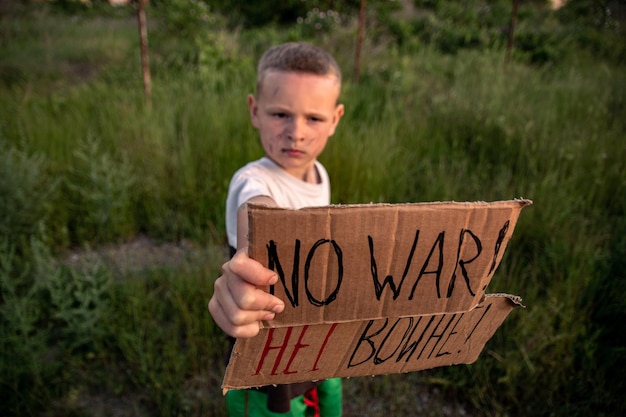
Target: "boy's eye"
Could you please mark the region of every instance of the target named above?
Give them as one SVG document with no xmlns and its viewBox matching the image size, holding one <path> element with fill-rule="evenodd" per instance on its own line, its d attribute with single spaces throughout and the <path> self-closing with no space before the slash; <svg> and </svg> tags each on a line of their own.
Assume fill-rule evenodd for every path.
<svg viewBox="0 0 626 417">
<path fill-rule="evenodd" d="M 287 114 L 286 113 L 278 112 L 276 113 L 274 113 L 273 116 L 277 118 L 283 118 L 287 117 Z"/>
</svg>

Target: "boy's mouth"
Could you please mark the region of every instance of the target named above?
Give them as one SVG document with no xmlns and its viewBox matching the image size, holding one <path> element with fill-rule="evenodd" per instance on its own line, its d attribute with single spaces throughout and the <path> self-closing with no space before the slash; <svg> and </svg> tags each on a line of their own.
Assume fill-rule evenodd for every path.
<svg viewBox="0 0 626 417">
<path fill-rule="evenodd" d="M 298 157 L 303 155 L 305 153 L 301 150 L 289 148 L 284 148 L 283 150 L 283 154 L 284 153 L 291 157 Z"/>
</svg>

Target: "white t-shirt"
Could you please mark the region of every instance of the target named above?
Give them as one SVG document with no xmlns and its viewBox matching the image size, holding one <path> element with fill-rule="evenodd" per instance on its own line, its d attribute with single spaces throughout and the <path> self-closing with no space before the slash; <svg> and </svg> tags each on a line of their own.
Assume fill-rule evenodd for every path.
<svg viewBox="0 0 626 417">
<path fill-rule="evenodd" d="M 264 196 L 271 197 L 279 207 L 295 209 L 306 207 L 325 206 L 330 204 L 330 182 L 327 172 L 321 163 L 316 160 L 315 167 L 321 180 L 319 184 L 308 183 L 298 179 L 285 171 L 278 165 L 266 156 L 258 160 L 249 163 L 237 171 L 232 178 L 230 183 L 226 205 L 226 224 L 229 246 L 237 248 L 237 211 L 239 207 L 253 197 Z"/>
</svg>

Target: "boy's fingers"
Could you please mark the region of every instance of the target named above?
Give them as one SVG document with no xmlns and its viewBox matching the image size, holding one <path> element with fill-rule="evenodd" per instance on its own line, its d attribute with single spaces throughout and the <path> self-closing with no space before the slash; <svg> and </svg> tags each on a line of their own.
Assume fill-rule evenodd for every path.
<svg viewBox="0 0 626 417">
<path fill-rule="evenodd" d="M 242 324 L 252 320 L 267 320 L 266 316 L 282 311 L 284 304 L 281 300 L 274 296 L 235 276 L 228 276 L 224 275 L 217 280 L 214 285 L 214 296 L 220 304 L 221 309 L 225 311 L 230 321 L 237 325 Z"/>
<path fill-rule="evenodd" d="M 225 264 L 222 269 L 225 274 L 232 274 L 239 277 L 253 285 L 260 286 L 265 286 L 275 284 L 278 279 L 274 272 L 266 268 L 258 262 L 248 257 L 247 252 L 247 248 L 242 248 L 234 255 L 230 261 Z"/>
<path fill-rule="evenodd" d="M 236 306 L 227 306 L 232 307 L 233 313 L 236 309 L 244 311 L 254 311 L 270 313 L 275 313 L 282 312 L 284 308 L 284 303 L 278 298 L 265 291 L 258 288 L 253 284 L 237 275 L 224 273 L 225 283 L 228 288 L 224 290 L 231 296 L 226 301 L 232 300 Z M 259 320 L 264 320 L 265 315 L 261 315 Z"/>
<path fill-rule="evenodd" d="M 229 335 L 241 338 L 252 337 L 259 333 L 260 321 L 273 319 L 276 311 L 281 311 L 284 306 L 281 300 L 276 303 L 273 296 L 241 280 L 239 284 L 229 283 L 225 276 L 221 276 L 215 283 L 213 296 L 209 303 L 209 310 L 217 324 Z M 241 291 L 245 292 L 244 296 L 239 296 L 241 283 Z M 262 307 L 266 304 L 270 305 L 269 309 Z M 255 304 L 262 305 L 256 309 Z M 233 284 L 234 290 L 228 286 Z"/>
<path fill-rule="evenodd" d="M 237 338 L 248 338 L 256 336 L 258 334 L 261 327 L 259 321 L 252 320 L 251 322 L 245 325 L 236 325 L 231 321 L 231 317 L 227 314 L 215 296 L 209 301 L 209 305 L 208 307 L 214 320 L 221 329 L 230 336 Z"/>
<path fill-rule="evenodd" d="M 256 287 L 259 286 L 267 286 L 276 283 L 278 279 L 274 272 L 266 268 L 258 262 L 248 257 L 246 248 L 238 251 L 232 259 L 222 266 L 223 276 L 228 286 L 228 291 L 240 310 L 263 310 L 269 312 L 278 313 L 283 311 L 284 307 L 284 303 L 278 298 Z"/>
</svg>

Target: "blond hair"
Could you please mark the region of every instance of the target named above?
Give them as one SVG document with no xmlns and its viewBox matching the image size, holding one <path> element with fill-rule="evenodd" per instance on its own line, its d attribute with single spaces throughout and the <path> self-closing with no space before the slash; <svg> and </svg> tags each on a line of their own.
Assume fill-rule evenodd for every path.
<svg viewBox="0 0 626 417">
<path fill-rule="evenodd" d="M 259 61 L 257 68 L 257 94 L 260 93 L 262 83 L 267 73 L 272 71 L 293 72 L 336 77 L 339 83 L 341 84 L 342 75 L 339 66 L 331 54 L 324 50 L 311 44 L 302 42 L 289 42 L 271 48 L 265 52 Z"/>
</svg>

